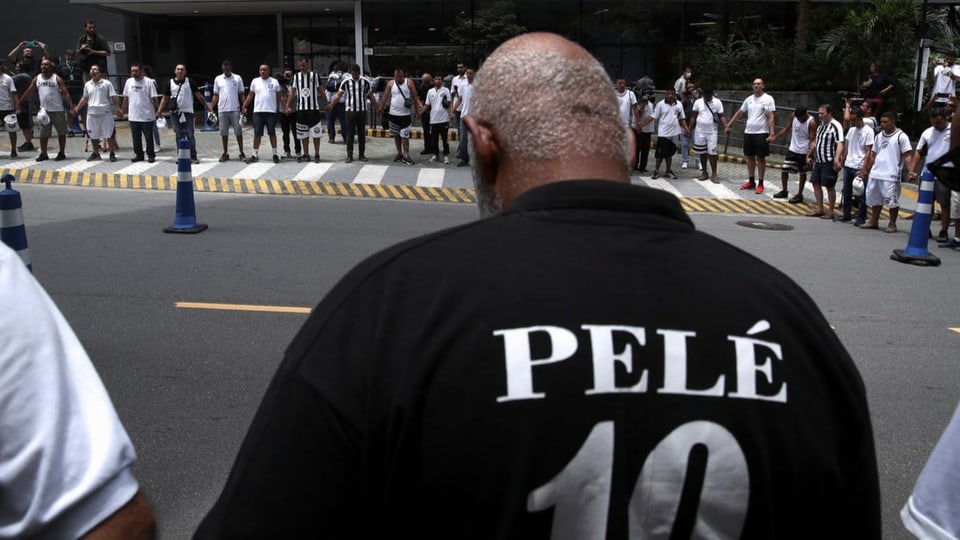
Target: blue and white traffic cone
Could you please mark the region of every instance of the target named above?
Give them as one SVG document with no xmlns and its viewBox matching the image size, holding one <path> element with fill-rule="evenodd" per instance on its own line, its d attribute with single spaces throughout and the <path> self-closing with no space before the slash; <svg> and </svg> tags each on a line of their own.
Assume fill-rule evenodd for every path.
<svg viewBox="0 0 960 540">
<path fill-rule="evenodd" d="M 929 252 L 927 248 L 927 244 L 930 231 L 932 210 L 934 195 L 934 175 L 925 167 L 920 177 L 920 185 L 917 204 L 906 249 L 895 249 L 891 255 L 891 259 L 901 262 L 922 266 L 938 266 L 941 262 L 939 258 Z"/>
<path fill-rule="evenodd" d="M 6 188 L 0 192 L 0 240 L 17 253 L 29 270 L 33 271 L 29 253 L 22 211 L 22 203 L 20 193 L 10 187 L 15 178 L 10 174 L 5 174 L 0 181 L 6 182 Z"/>
<path fill-rule="evenodd" d="M 178 142 L 178 174 L 175 218 L 172 225 L 163 229 L 165 233 L 177 233 L 194 234 L 204 231 L 209 227 L 205 224 L 197 223 L 193 192 L 194 188 L 191 165 L 190 150 L 190 143 L 185 134 Z"/>
</svg>

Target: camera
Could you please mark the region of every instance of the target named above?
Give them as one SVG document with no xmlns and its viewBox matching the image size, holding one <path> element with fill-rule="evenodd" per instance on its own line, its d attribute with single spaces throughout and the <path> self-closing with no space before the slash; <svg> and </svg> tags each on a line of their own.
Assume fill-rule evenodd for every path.
<svg viewBox="0 0 960 540">
<path fill-rule="evenodd" d="M 851 107 L 855 108 L 860 106 L 863 103 L 864 99 L 858 92 L 846 91 L 839 91 L 838 96 L 843 100 L 849 99 Z"/>
</svg>

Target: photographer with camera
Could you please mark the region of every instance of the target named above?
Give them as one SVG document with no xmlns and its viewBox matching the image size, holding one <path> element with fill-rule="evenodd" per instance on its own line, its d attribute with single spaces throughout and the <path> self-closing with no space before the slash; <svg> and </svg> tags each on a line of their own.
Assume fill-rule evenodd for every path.
<svg viewBox="0 0 960 540">
<path fill-rule="evenodd" d="M 82 67 L 85 74 L 85 80 L 89 80 L 89 68 L 94 65 L 98 66 L 102 74 L 106 77 L 108 73 L 107 68 L 107 61 L 106 57 L 111 55 L 109 44 L 104 37 L 96 33 L 96 22 L 88 20 L 84 26 L 84 34 L 79 37 L 77 44 L 77 62 Z"/>
</svg>

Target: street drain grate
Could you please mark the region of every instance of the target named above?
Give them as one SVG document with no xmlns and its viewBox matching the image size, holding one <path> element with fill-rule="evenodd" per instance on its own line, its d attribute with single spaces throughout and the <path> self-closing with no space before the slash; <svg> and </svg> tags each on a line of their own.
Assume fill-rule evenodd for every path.
<svg viewBox="0 0 960 540">
<path fill-rule="evenodd" d="M 786 224 L 752 220 L 750 221 L 741 221 L 737 222 L 737 225 L 754 229 L 774 231 L 786 231 L 793 230 L 793 227 Z"/>
</svg>

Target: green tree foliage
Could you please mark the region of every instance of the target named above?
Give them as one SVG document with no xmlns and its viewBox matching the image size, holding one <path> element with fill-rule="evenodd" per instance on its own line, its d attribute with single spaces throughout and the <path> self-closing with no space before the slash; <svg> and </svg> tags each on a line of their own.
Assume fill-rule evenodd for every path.
<svg viewBox="0 0 960 540">
<path fill-rule="evenodd" d="M 507 0 L 498 0 L 486 9 L 479 10 L 472 14 L 464 13 L 457 15 L 453 26 L 446 29 L 451 41 L 459 46 L 453 56 L 465 55 L 474 62 L 479 63 L 491 53 L 498 46 L 505 41 L 513 37 L 526 32 L 526 28 L 517 22 L 516 9 L 514 2 Z"/>
</svg>

